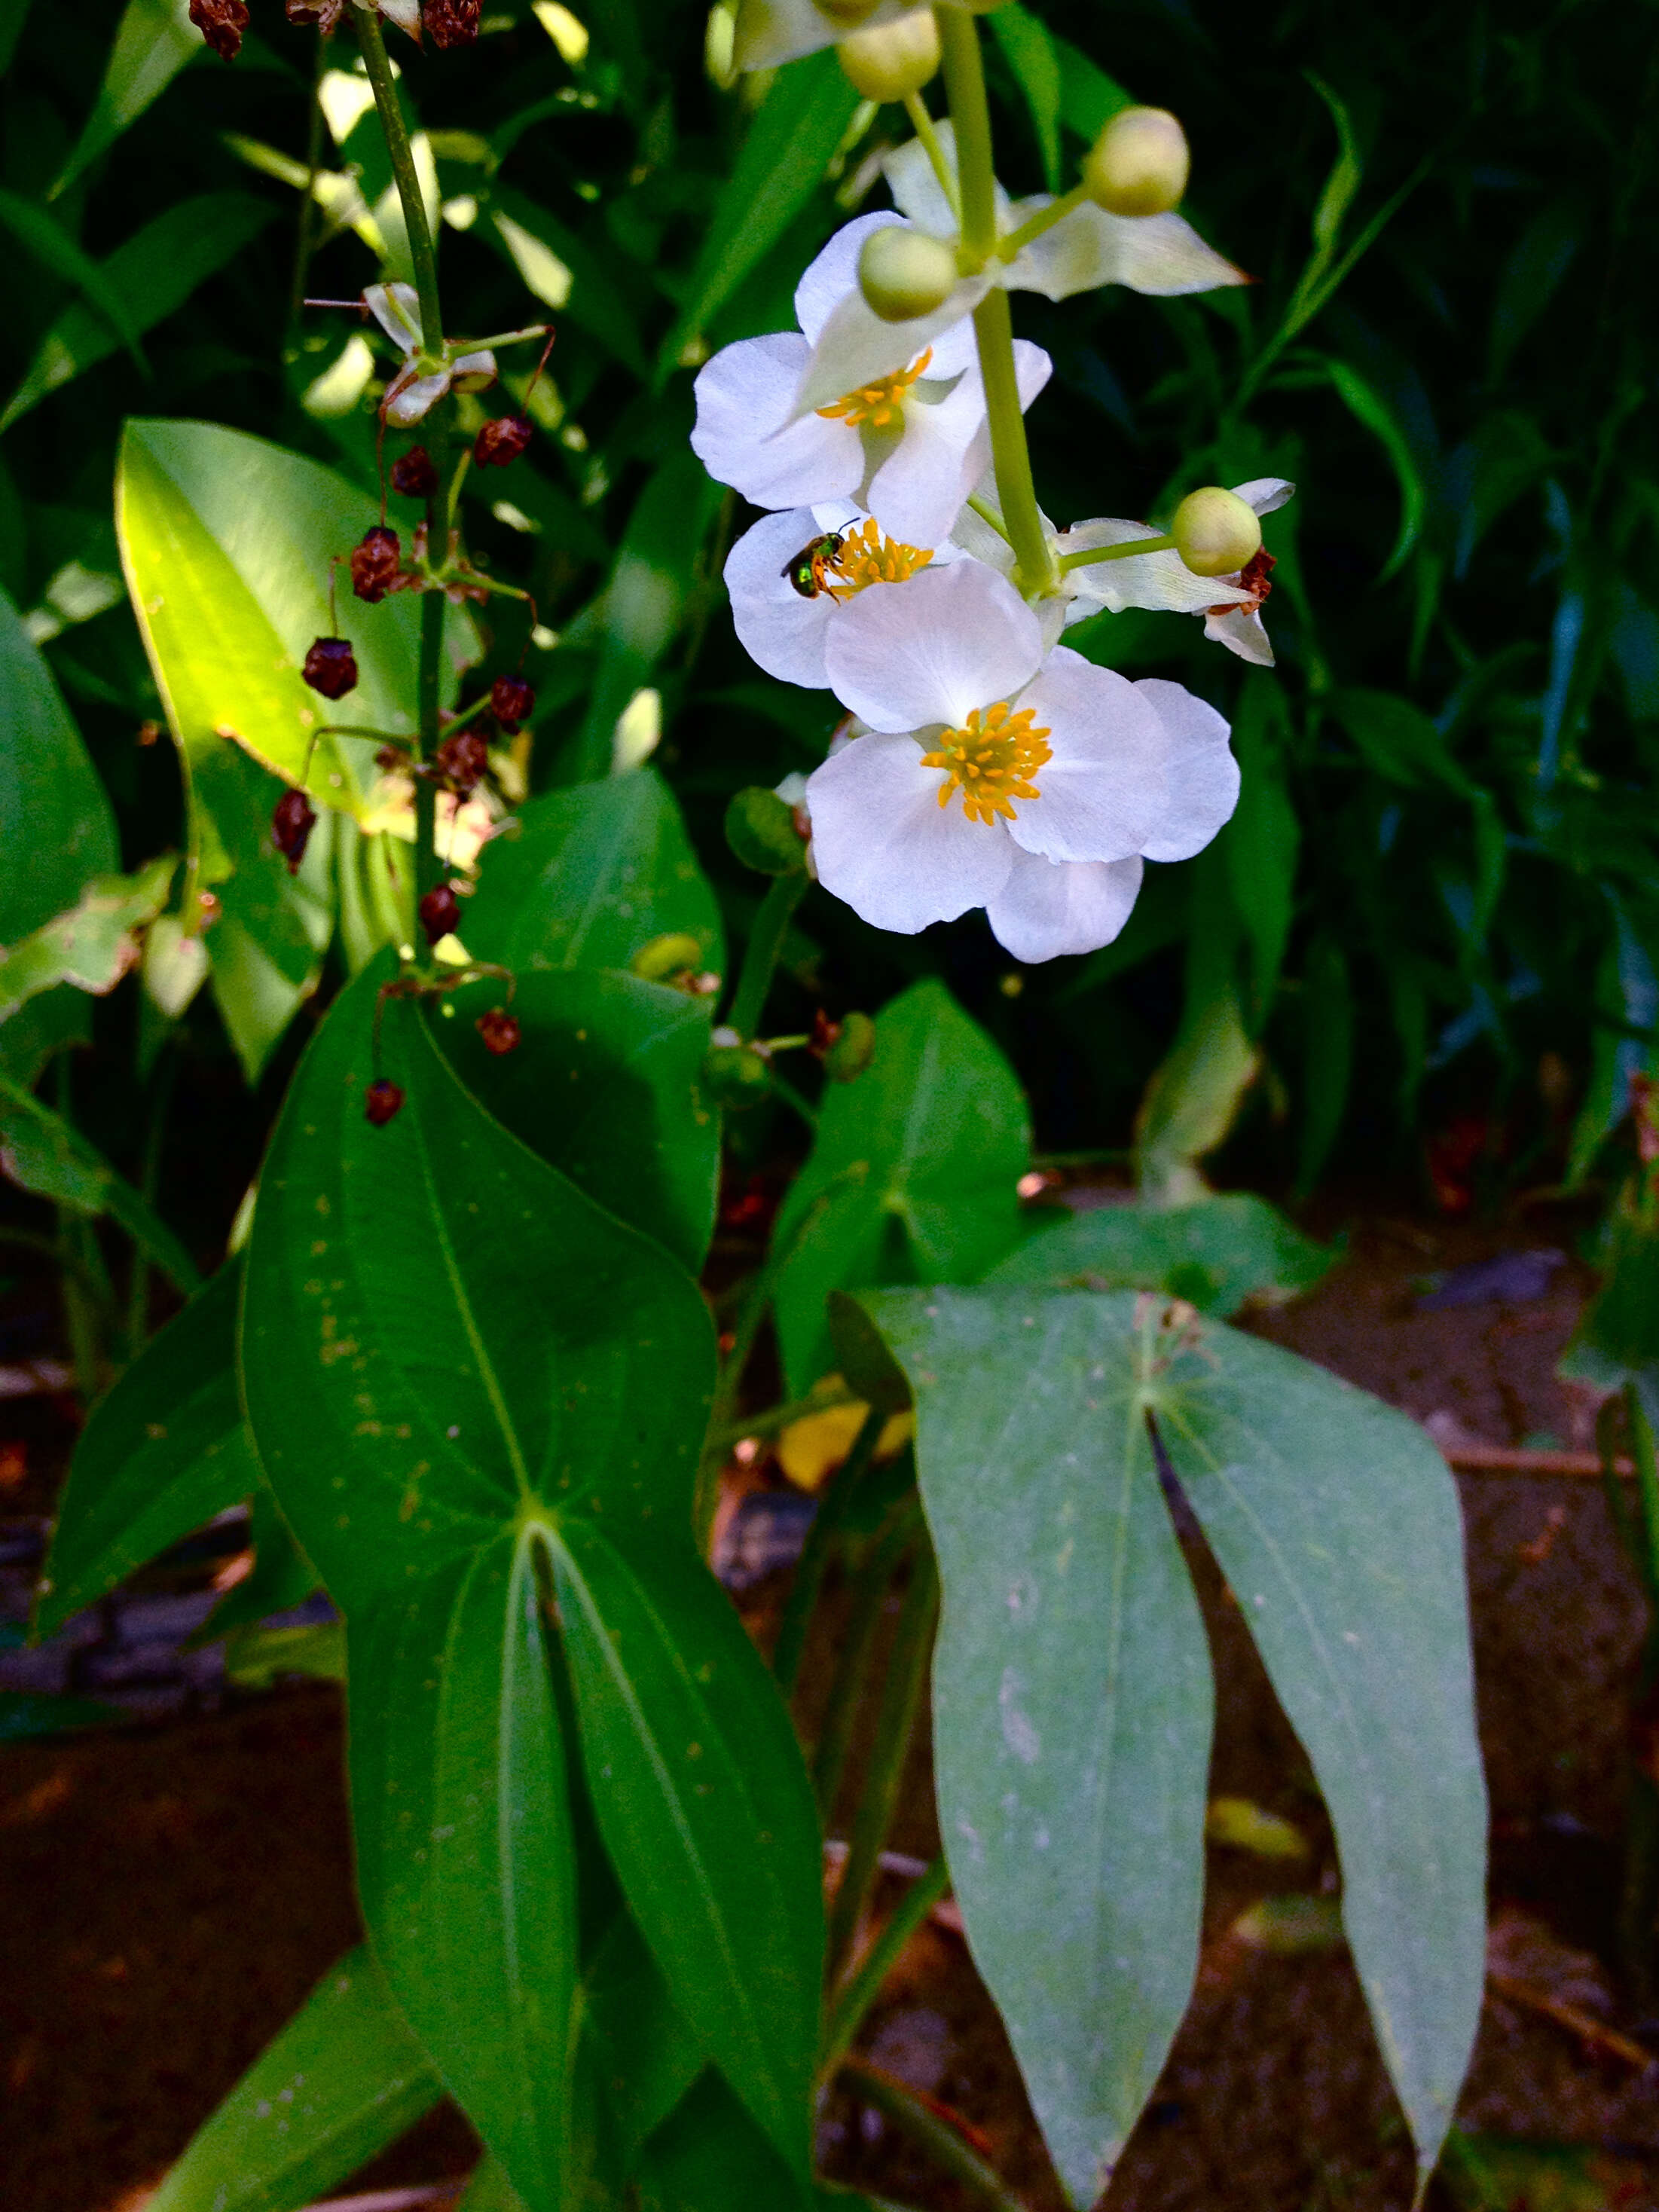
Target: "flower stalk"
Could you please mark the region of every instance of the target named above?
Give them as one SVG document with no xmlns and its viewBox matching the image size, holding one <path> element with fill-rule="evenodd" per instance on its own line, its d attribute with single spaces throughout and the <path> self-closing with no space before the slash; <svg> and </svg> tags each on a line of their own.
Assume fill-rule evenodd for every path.
<svg viewBox="0 0 1659 2212">
<path fill-rule="evenodd" d="M 377 9 L 356 9 L 355 14 L 361 49 L 396 182 L 405 224 L 422 323 L 422 352 L 436 354 L 443 343 L 435 251 L 410 140 Z"/>
</svg>

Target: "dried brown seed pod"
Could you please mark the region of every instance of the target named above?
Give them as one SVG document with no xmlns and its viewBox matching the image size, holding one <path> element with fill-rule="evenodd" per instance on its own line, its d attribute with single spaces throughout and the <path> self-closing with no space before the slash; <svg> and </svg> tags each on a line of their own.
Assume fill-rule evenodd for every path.
<svg viewBox="0 0 1659 2212">
<path fill-rule="evenodd" d="M 434 751 L 431 765 L 442 781 L 459 797 L 466 797 L 474 790 L 488 769 L 489 743 L 477 728 L 466 728 L 443 742 Z"/>
<path fill-rule="evenodd" d="M 449 884 L 441 884 L 428 890 L 420 900 L 417 909 L 421 923 L 429 945 L 434 945 L 457 929 L 461 917 L 460 904 L 453 888 Z"/>
<path fill-rule="evenodd" d="M 423 0 L 423 26 L 434 46 L 441 49 L 477 41 L 483 0 Z"/>
<path fill-rule="evenodd" d="M 323 35 L 329 35 L 337 28 L 345 0 L 287 0 L 287 15 L 290 25 L 303 27 L 315 25 Z"/>
<path fill-rule="evenodd" d="M 331 637 L 318 637 L 308 649 L 301 671 L 303 682 L 331 702 L 337 701 L 355 689 L 359 682 L 359 671 L 349 641 Z"/>
<path fill-rule="evenodd" d="M 383 1077 L 371 1083 L 364 1095 L 365 1118 L 375 1127 L 384 1127 L 393 1119 L 404 1105 L 406 1094 L 404 1089 Z"/>
<path fill-rule="evenodd" d="M 503 467 L 516 460 L 526 451 L 533 436 L 533 427 L 526 416 L 515 416 L 487 420 L 478 431 L 474 446 L 474 459 L 479 466 Z"/>
<path fill-rule="evenodd" d="M 504 674 L 495 679 L 491 690 L 490 710 L 502 731 L 508 735 L 516 734 L 523 722 L 533 713 L 537 696 L 532 687 L 521 678 Z"/>
<path fill-rule="evenodd" d="M 318 817 L 303 791 L 289 787 L 277 802 L 272 816 L 272 839 L 276 848 L 286 859 L 290 874 L 297 874 Z"/>
<path fill-rule="evenodd" d="M 397 532 L 383 525 L 371 528 L 350 556 L 350 569 L 355 595 L 368 603 L 378 603 L 392 589 L 398 575 L 401 559 L 400 541 Z"/>
<path fill-rule="evenodd" d="M 515 1049 L 520 1042 L 521 1031 L 519 1021 L 504 1008 L 494 1008 L 478 1018 L 475 1026 L 487 1050 L 495 1055 L 503 1055 Z"/>
<path fill-rule="evenodd" d="M 437 467 L 424 446 L 416 446 L 398 458 L 391 469 L 391 485 L 400 495 L 416 498 L 428 498 L 437 490 L 440 480 Z"/>
<path fill-rule="evenodd" d="M 250 22 L 250 12 L 245 0 L 190 0 L 188 13 L 190 21 L 200 30 L 206 44 L 226 61 L 234 60 L 240 49 L 243 34 Z"/>
</svg>

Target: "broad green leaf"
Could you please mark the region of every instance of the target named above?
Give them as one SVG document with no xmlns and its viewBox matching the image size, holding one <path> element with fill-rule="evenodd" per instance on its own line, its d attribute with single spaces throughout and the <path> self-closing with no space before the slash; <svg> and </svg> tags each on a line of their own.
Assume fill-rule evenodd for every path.
<svg viewBox="0 0 1659 2212">
<path fill-rule="evenodd" d="M 0 1022 L 3 1022 L 27 1000 L 64 984 L 91 995 L 106 995 L 138 960 L 141 947 L 135 932 L 154 920 L 167 901 L 179 863 L 169 854 L 144 866 L 131 876 L 97 876 L 84 884 L 78 903 L 0 952 Z"/>
<path fill-rule="evenodd" d="M 740 2206 L 770 2212 L 811 2212 L 818 2197 L 784 2165 L 717 2074 L 706 2074 L 654 2136 L 646 2152 L 638 2179 L 640 2212 L 736 2212 Z"/>
<path fill-rule="evenodd" d="M 74 906 L 88 881 L 118 866 L 113 816 L 101 783 L 43 655 L 29 637 L 10 599 L 0 592 L 0 710 L 9 741 L 0 746 L 0 946 L 11 947 L 37 927 Z M 88 1033 L 85 999 L 68 987 L 35 1004 L 8 1029 L 5 1073 L 31 1085 L 46 1055 L 55 1044 Z"/>
<path fill-rule="evenodd" d="M 292 783 L 305 773 L 313 803 L 360 815 L 375 777 L 373 740 L 315 738 L 319 726 L 338 719 L 405 737 L 413 733 L 420 613 L 412 594 L 368 607 L 344 592 L 340 601 L 360 669 L 359 684 L 337 710 L 301 683 L 300 670 L 312 641 L 328 631 L 331 562 L 349 551 L 379 516 L 373 500 L 331 471 L 265 441 L 205 422 L 130 420 L 124 431 L 117 483 L 117 526 L 128 584 L 156 681 L 192 786 L 229 741 Z M 211 805 L 212 790 L 205 786 L 192 800 Z"/>
<path fill-rule="evenodd" d="M 875 1053 L 869 1068 L 852 1084 L 827 1086 L 812 1152 L 784 1201 L 774 1234 L 774 1252 L 782 1255 L 775 1309 L 790 1394 L 799 1397 L 834 1364 L 825 1318 L 825 1301 L 831 1290 L 869 1288 L 889 1283 L 975 1280 L 1018 1242 L 1021 1227 L 1017 1184 L 1030 1164 L 1026 1105 L 1013 1073 L 990 1039 L 964 1014 L 942 984 L 930 980 L 914 986 L 877 1016 Z"/>
<path fill-rule="evenodd" d="M 423 2045 L 520 2194 L 537 2208 L 571 2202 L 568 2177 L 578 2152 L 574 2073 L 579 2027 L 574 1852 L 568 1808 L 564 1745 L 541 1626 L 532 1532 L 507 1529 L 485 1547 L 351 1611 L 348 1632 L 351 1796 L 359 1893 L 374 1951 Z"/>
<path fill-rule="evenodd" d="M 1036 131 L 1048 191 L 1057 193 L 1060 188 L 1060 128 L 1062 99 L 1060 63 L 1054 41 L 1046 26 L 1018 0 L 1009 0 L 995 12 L 992 26 L 1004 58 L 1025 97 Z"/>
<path fill-rule="evenodd" d="M 459 1084 L 408 1001 L 386 1006 L 378 1066 L 408 1094 L 398 1116 L 378 1130 L 363 1118 L 378 988 L 391 966 L 379 962 L 342 994 L 309 1049 L 285 1105 L 263 1179 L 248 1257 L 241 1358 L 249 1419 L 278 1504 L 349 1620 L 358 1859 L 371 1932 L 402 2001 L 512 2180 L 533 2204 L 567 2137 L 574 1963 L 556 1754 L 550 1686 L 529 1661 L 538 1555 L 551 1559 L 576 1677 L 583 1756 L 594 1796 L 626 1792 L 626 1832 L 600 1819 L 644 1933 L 704 2048 L 772 2118 L 787 2083 L 799 2087 L 791 2126 L 803 2142 L 815 2034 L 821 1874 L 809 1790 L 787 1718 L 760 1662 L 690 1541 L 691 1486 L 713 1383 L 711 1325 L 696 1285 L 659 1248 L 604 1212 L 498 1125 Z M 434 1855 L 432 1830 L 453 1825 L 463 1841 Z M 789 1960 L 788 2022 L 777 1988 Z M 494 1904 L 506 1866 L 513 1893 Z"/>
<path fill-rule="evenodd" d="M 1170 1328 L 1145 1350 L 1139 1382 L 1180 1481 L 1261 1652 L 1279 1700 L 1307 1752 L 1335 1831 L 1343 1873 L 1343 1922 L 1386 2063 L 1412 2129 L 1423 2175 L 1431 2169 L 1453 2112 L 1478 2023 L 1484 1975 L 1486 1799 L 1474 1719 L 1462 1522 L 1455 1488 L 1443 1458 L 1414 1421 L 1279 1347 L 1212 1324 Z M 1139 1327 L 1130 1300 L 1100 1313 L 1103 1333 L 1120 1334 L 1127 1367 Z"/>
<path fill-rule="evenodd" d="M 942 1581 L 942 1626 L 933 1667 L 933 1736 L 940 1831 L 974 1959 L 1001 2012 L 1054 2162 L 1074 2203 L 1092 2205 L 1154 2085 L 1189 1996 L 1197 1960 L 1213 1693 L 1200 1613 L 1162 1495 L 1133 1362 L 1135 1297 L 948 1290 L 882 1292 L 864 1301 L 908 1371 L 917 1400 L 917 1469 Z"/>
<path fill-rule="evenodd" d="M 360 1948 L 341 1960 L 204 2125 L 147 2203 L 146 2212 L 295 2212 L 319 2197 L 403 2134 L 442 2096 L 442 2085 L 407 2026 L 368 1950 Z"/>
<path fill-rule="evenodd" d="M 251 1495 L 259 1486 L 259 1472 L 243 1421 L 237 1389 L 234 1346 L 240 1269 L 233 1263 L 222 1269 L 149 1343 L 94 1410 L 75 1450 L 41 1583 L 35 1627 L 50 1635 L 73 1613 L 102 1596 L 143 1563 Z"/>
<path fill-rule="evenodd" d="M 87 254 L 49 210 L 13 192 L 0 188 L 0 222 L 37 263 L 78 289 L 117 342 L 125 345 L 137 366 L 148 374 L 148 366 L 124 295 L 101 265 Z"/>
<path fill-rule="evenodd" d="M 225 192 L 192 198 L 169 207 L 112 252 L 100 266 L 112 298 L 120 302 L 128 326 L 143 334 L 176 312 L 202 283 L 240 252 L 274 216 L 273 206 L 250 195 Z M 64 309 L 42 340 L 25 376 L 0 417 L 0 433 L 50 395 L 109 356 L 118 342 L 105 319 L 79 301 Z M 199 35 L 191 31 L 192 42 L 199 48 Z"/>
<path fill-rule="evenodd" d="M 778 2151 L 805 2175 L 823 1947 L 820 1884 L 800 1878 L 820 1852 L 816 1814 L 784 1706 L 733 1611 L 677 1532 L 630 1542 L 593 1516 L 564 1518 L 552 1545 L 562 1636 L 574 1679 L 588 1784 L 605 1842 L 636 1918 L 687 2020 Z"/>
<path fill-rule="evenodd" d="M 750 127 L 732 175 L 722 187 L 680 313 L 658 357 L 658 380 L 663 383 L 747 275 L 781 238 L 813 193 L 853 120 L 860 99 L 831 49 L 795 63 L 779 72 Z"/>
<path fill-rule="evenodd" d="M 1148 1084 L 1135 1126 L 1136 1171 L 1141 1194 L 1153 1204 L 1189 1204 L 1208 1194 L 1197 1163 L 1224 1143 L 1261 1063 L 1243 1025 L 1236 993 L 1229 984 L 1203 1005 Z"/>
<path fill-rule="evenodd" d="M 201 1279 L 186 1251 L 141 1194 L 117 1174 L 99 1152 L 65 1121 L 15 1081 L 0 1076 L 0 1171 L 22 1188 L 74 1212 L 91 1216 L 108 1215 L 131 1237 L 138 1249 L 182 1290 L 193 1291 Z"/>
<path fill-rule="evenodd" d="M 1060 69 L 1060 117 L 1066 127 L 1091 145 L 1111 116 L 1132 103 L 1132 94 L 1071 42 L 1051 32 L 1050 37 Z"/>
<path fill-rule="evenodd" d="M 478 886 L 462 925 L 468 952 L 520 971 L 534 969 L 628 968 L 636 953 L 660 936 L 684 932 L 699 939 L 707 965 L 718 972 L 724 962 L 724 947 L 718 907 L 693 854 L 677 804 L 655 771 L 648 769 L 548 793 L 519 809 L 520 830 L 491 841 L 481 856 Z"/>
<path fill-rule="evenodd" d="M 489 979 L 450 995 L 434 1033 L 441 1047 L 472 1092 L 517 1136 L 621 1219 L 662 1242 L 689 1269 L 700 1269 L 713 1229 L 719 1162 L 720 1118 L 698 1088 L 710 1032 L 710 1001 L 623 973 L 585 969 L 527 971 L 516 981 L 510 1007 L 523 1029 L 520 1044 L 505 1056 L 490 1054 L 475 1027 L 476 1018 L 504 1001 L 502 985 Z"/>
<path fill-rule="evenodd" d="M 55 198 L 157 99 L 177 74 L 204 51 L 200 33 L 190 20 L 188 0 L 128 0 L 108 60 L 98 98 L 66 166 L 52 190 Z"/>
<path fill-rule="evenodd" d="M 675 2108 L 704 2067 L 702 2044 L 674 2002 L 653 1954 L 629 1913 L 619 1911 L 586 1969 L 586 2025 L 624 2167 L 630 2172 L 646 2140 Z"/>
<path fill-rule="evenodd" d="M 1160 1291 L 1224 1318 L 1254 1297 L 1279 1300 L 1307 1290 L 1328 1271 L 1334 1255 L 1301 1235 L 1276 1209 L 1253 1194 L 1211 1195 L 1193 1205 L 1159 1209 L 1139 1203 L 1100 1206 L 1072 1216 L 1055 1227 L 1039 1230 L 984 1278 L 986 1283 L 1058 1289 Z"/>
</svg>

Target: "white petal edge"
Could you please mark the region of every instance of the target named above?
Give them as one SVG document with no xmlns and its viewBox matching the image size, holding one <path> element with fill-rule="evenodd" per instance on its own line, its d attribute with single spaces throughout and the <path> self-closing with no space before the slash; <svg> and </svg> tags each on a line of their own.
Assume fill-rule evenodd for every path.
<svg viewBox="0 0 1659 2212">
<path fill-rule="evenodd" d="M 1088 953 L 1115 939 L 1132 911 L 1142 882 L 1143 863 L 1138 856 L 1110 863 L 1064 863 L 1021 852 L 1002 890 L 988 903 L 988 920 L 997 939 L 1017 960 L 1035 964 L 1062 955 Z"/>
<path fill-rule="evenodd" d="M 1067 647 L 1054 648 L 1018 703 L 1032 709 L 1036 727 L 1048 729 L 1052 757 L 1035 778 L 1042 797 L 1019 805 L 1009 833 L 1021 848 L 1057 861 L 1117 861 L 1141 853 L 1147 836 L 1162 817 L 1165 805 L 1170 742 L 1156 708 L 1119 672 L 1098 667 Z"/>
<path fill-rule="evenodd" d="M 762 507 L 787 508 L 848 495 L 857 488 L 866 466 L 859 433 L 846 424 L 814 416 L 784 427 L 790 396 L 807 354 L 806 340 L 793 333 L 781 333 L 742 341 L 723 349 L 700 370 L 696 383 L 696 418 L 690 442 L 710 475 Z"/>
<path fill-rule="evenodd" d="M 1140 849 L 1147 859 L 1170 863 L 1189 858 L 1207 846 L 1236 810 L 1240 787 L 1240 771 L 1230 748 L 1231 726 L 1217 710 L 1182 685 L 1166 679 L 1148 678 L 1137 681 L 1133 689 L 1157 714 L 1167 742 L 1166 795 L 1164 808 Z"/>
<path fill-rule="evenodd" d="M 1224 644 L 1229 650 L 1252 665 L 1269 667 L 1275 665 L 1275 658 L 1258 608 L 1229 607 L 1224 614 L 1207 614 L 1205 625 L 1206 638 Z"/>
</svg>

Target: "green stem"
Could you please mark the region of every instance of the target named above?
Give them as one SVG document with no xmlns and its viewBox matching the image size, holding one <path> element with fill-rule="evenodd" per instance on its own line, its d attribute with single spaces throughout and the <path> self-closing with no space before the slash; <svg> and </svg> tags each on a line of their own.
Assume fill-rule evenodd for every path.
<svg viewBox="0 0 1659 2212">
<path fill-rule="evenodd" d="M 953 2127 L 927 2106 L 902 2083 L 882 2069 L 855 2060 L 843 2060 L 840 2075 L 855 2093 L 880 2111 L 948 2173 L 994 2212 L 1027 2212 L 1027 2208 Z"/>
<path fill-rule="evenodd" d="M 1000 512 L 988 501 L 975 495 L 970 495 L 966 504 L 976 514 L 1006 543 L 1010 542 L 1008 530 Z"/>
<path fill-rule="evenodd" d="M 736 995 L 729 1016 L 730 1025 L 745 1042 L 757 1036 L 768 995 L 793 917 L 811 881 L 804 868 L 772 879 L 749 939 Z"/>
<path fill-rule="evenodd" d="M 1061 556 L 1058 566 L 1063 574 L 1080 567 L 1174 549 L 1176 541 L 1171 537 L 1165 535 L 1131 540 L 1112 545 L 1080 550 Z"/>
<path fill-rule="evenodd" d="M 961 215 L 957 184 L 949 167 L 932 117 L 918 91 L 905 95 L 904 106 L 919 140 L 922 144 L 949 207 L 960 226 Z"/>
<path fill-rule="evenodd" d="M 1060 222 L 1091 198 L 1086 185 L 1080 184 L 1036 212 L 1017 229 L 1003 236 L 996 249 L 998 258 L 1006 263 L 1012 261 L 1023 248 Z"/>
<path fill-rule="evenodd" d="M 404 215 L 421 316 L 422 353 L 436 358 L 442 353 L 443 332 L 434 247 L 416 163 L 384 39 L 378 9 L 353 9 L 362 57 L 374 94 Z"/>
<path fill-rule="evenodd" d="M 864 2021 L 910 1940 L 949 1889 L 951 1875 L 942 1855 L 911 1886 L 855 1971 L 844 1984 L 832 2007 L 825 2030 L 819 2069 L 821 2081 L 831 2079 L 848 2051 Z"/>
<path fill-rule="evenodd" d="M 998 492 L 1009 541 L 1016 555 L 1015 584 L 1030 598 L 1051 594 L 1059 585 L 1060 568 L 1036 501 L 1016 371 L 1011 308 L 1007 293 L 1000 287 L 993 289 L 973 312 Z"/>
<path fill-rule="evenodd" d="M 997 223 L 991 122 L 976 21 L 963 9 L 945 6 L 935 14 L 942 43 L 944 75 L 955 136 L 962 220 L 961 243 L 965 274 L 977 272 L 997 247 Z"/>
<path fill-rule="evenodd" d="M 921 1514 L 914 1493 L 896 1509 L 870 1559 L 856 1575 L 853 1605 L 815 1753 L 812 1778 L 821 1817 L 827 1829 L 835 1813 L 874 1639 L 893 1574 L 914 1538 Z"/>
<path fill-rule="evenodd" d="M 445 599 L 441 590 L 428 590 L 422 598 L 418 678 L 418 718 L 421 760 L 430 758 L 441 742 L 440 708 Z M 416 836 L 415 878 L 416 902 L 437 884 L 443 872 L 435 848 L 437 789 L 429 779 L 418 775 L 415 780 Z"/>
<path fill-rule="evenodd" d="M 830 1912 L 828 1954 L 835 1974 L 844 1969 L 868 1904 L 883 1848 L 896 1811 L 918 1713 L 925 1692 L 939 1603 L 939 1583 L 931 1546 L 924 1539 L 916 1550 L 888 1663 L 874 1741 L 860 1790 L 845 1869 Z"/>
<path fill-rule="evenodd" d="M 160 1065 L 154 1076 L 155 1090 L 149 1116 L 140 1188 L 147 1205 L 154 1206 L 159 1182 L 161 1158 L 177 1065 L 177 1054 L 164 1043 Z M 129 1360 L 137 1358 L 148 1338 L 150 1281 L 149 1264 L 143 1250 L 135 1245 L 131 1264 L 126 1322 L 126 1356 Z"/>
<path fill-rule="evenodd" d="M 100 1283 L 102 1272 L 91 1223 L 66 1206 L 57 1206 L 57 1249 L 63 1262 L 62 1297 L 77 1389 L 83 1407 L 89 1408 L 99 1395 L 101 1366 L 98 1305 L 108 1311 L 111 1304 L 106 1294 L 94 1301 L 82 1286 L 88 1282 Z M 69 1055 L 60 1054 L 56 1071 L 57 1111 L 66 1123 L 72 1123 Z"/>
<path fill-rule="evenodd" d="M 849 1455 L 821 1497 L 793 1579 L 773 1657 L 773 1670 L 785 1699 L 791 1698 L 797 1683 L 808 1630 L 834 1545 L 850 1501 L 870 1464 L 886 1417 L 875 1408 L 867 1410 Z"/>
</svg>

